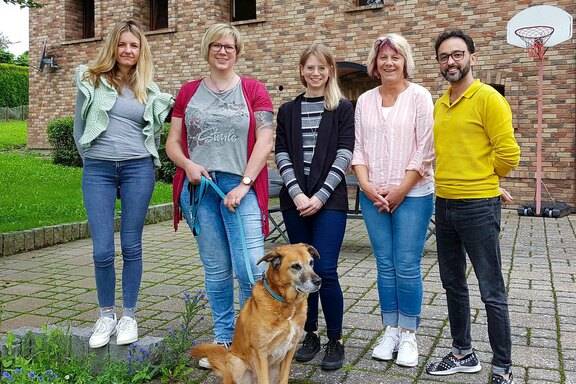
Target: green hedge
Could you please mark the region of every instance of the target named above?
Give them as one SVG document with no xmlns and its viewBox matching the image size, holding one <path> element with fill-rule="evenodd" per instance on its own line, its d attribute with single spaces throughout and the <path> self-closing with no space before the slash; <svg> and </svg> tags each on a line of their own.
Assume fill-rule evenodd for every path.
<svg viewBox="0 0 576 384">
<path fill-rule="evenodd" d="M 24 105 L 28 105 L 28 96 L 29 78 L 28 67 L 24 67 L 11 64 L 0 64 L 0 107 L 14 107 Z"/>
<path fill-rule="evenodd" d="M 82 161 L 77 151 L 73 136 L 73 128 L 74 122 L 72 117 L 53 119 L 49 124 L 47 130 L 48 140 L 53 147 L 52 158 L 54 164 L 78 167 L 82 167 Z M 167 183 L 171 183 L 175 172 L 175 166 L 166 154 L 165 144 L 169 129 L 169 124 L 164 124 L 163 131 L 161 138 L 161 143 L 158 151 L 162 165 L 159 169 L 156 169 L 156 179 Z"/>
<path fill-rule="evenodd" d="M 67 117 L 65 118 L 59 118 L 50 121 L 47 128 L 47 134 L 49 142 L 53 147 L 52 158 L 54 164 L 77 167 L 82 167 L 82 161 L 76 147 L 73 135 L 73 130 L 74 122 L 73 117 Z"/>
</svg>

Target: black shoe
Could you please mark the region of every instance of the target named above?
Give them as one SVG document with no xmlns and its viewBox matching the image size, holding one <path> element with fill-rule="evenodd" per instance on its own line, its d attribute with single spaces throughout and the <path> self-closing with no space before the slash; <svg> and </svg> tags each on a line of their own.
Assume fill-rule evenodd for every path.
<svg viewBox="0 0 576 384">
<path fill-rule="evenodd" d="M 295 360 L 299 362 L 307 362 L 313 359 L 318 352 L 319 352 L 321 347 L 320 342 L 320 337 L 313 332 L 307 332 L 305 337 L 300 348 L 296 351 L 295 356 Z"/>
<path fill-rule="evenodd" d="M 339 340 L 335 339 L 330 339 L 325 346 L 325 354 L 323 359 L 321 363 L 321 368 L 324 370 L 333 370 L 340 369 L 343 364 L 345 353 L 343 344 Z"/>
<path fill-rule="evenodd" d="M 514 384 L 514 380 L 511 371 L 508 380 L 507 380 L 502 376 L 497 374 L 493 374 L 492 377 L 491 383 L 494 384 Z"/>
<path fill-rule="evenodd" d="M 456 373 L 474 373 L 481 370 L 481 365 L 476 355 L 475 350 L 473 352 L 460 359 L 456 357 L 451 353 L 447 354 L 441 361 L 428 364 L 426 368 L 426 373 L 433 375 L 450 375 Z"/>
</svg>

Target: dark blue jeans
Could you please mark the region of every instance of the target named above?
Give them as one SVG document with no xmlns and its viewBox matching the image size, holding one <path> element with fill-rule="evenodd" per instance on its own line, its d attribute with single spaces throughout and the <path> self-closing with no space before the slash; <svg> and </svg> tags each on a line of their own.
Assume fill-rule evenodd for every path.
<svg viewBox="0 0 576 384">
<path fill-rule="evenodd" d="M 135 308 L 142 277 L 142 234 L 148 207 L 153 192 L 155 181 L 153 159 L 149 158 L 121 161 L 108 161 L 86 158 L 84 162 L 82 181 L 82 191 L 93 244 L 93 255 L 97 293 L 100 308 L 114 307 L 115 301 L 115 290 L 116 278 L 114 261 L 115 257 L 114 232 L 114 212 L 118 191 L 121 204 L 121 214 L 120 237 L 123 260 L 122 282 L 123 304 L 124 308 Z"/>
<path fill-rule="evenodd" d="M 440 275 L 446 293 L 452 340 L 452 353 L 465 354 L 472 353 L 471 327 L 469 293 L 466 276 L 467 263 L 466 258 L 467 253 L 471 262 L 478 281 L 482 301 L 485 305 L 487 317 L 489 341 L 493 352 L 492 369 L 494 373 L 503 374 L 509 372 L 512 364 L 511 357 L 511 333 L 505 285 L 501 270 L 501 256 L 499 240 L 501 216 L 501 203 L 499 197 L 480 199 L 446 199 L 438 197 L 436 201 L 435 213 L 437 246 Z"/>
<path fill-rule="evenodd" d="M 282 212 L 289 239 L 292 244 L 303 242 L 315 246 L 321 258 L 314 260 L 314 270 L 322 279 L 322 284 L 319 292 L 311 293 L 308 298 L 308 304 L 307 319 L 304 328 L 306 332 L 313 332 L 318 330 L 318 320 L 319 298 L 321 302 L 327 329 L 327 335 L 329 339 L 340 339 L 342 335 L 343 311 L 343 293 L 339 282 L 337 269 L 339 255 L 345 232 L 347 216 L 345 211 L 328 210 L 322 209 L 314 215 L 302 218 L 296 209 L 290 209 Z"/>
</svg>

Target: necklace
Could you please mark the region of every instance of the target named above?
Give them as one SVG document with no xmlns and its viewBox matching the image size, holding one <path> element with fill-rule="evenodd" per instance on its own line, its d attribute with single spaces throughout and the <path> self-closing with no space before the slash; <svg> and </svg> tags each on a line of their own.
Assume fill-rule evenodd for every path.
<svg viewBox="0 0 576 384">
<path fill-rule="evenodd" d="M 235 74 L 233 74 L 230 81 L 226 84 L 224 88 L 221 89 L 212 78 L 211 75 L 209 77 L 211 82 L 213 86 L 219 92 L 217 93 L 222 93 L 226 91 L 230 86 L 235 79 Z"/>
</svg>

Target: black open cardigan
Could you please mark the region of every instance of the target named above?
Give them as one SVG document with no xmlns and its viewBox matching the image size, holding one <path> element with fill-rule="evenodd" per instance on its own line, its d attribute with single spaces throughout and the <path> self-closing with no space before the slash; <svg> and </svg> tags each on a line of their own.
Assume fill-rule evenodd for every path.
<svg viewBox="0 0 576 384">
<path fill-rule="evenodd" d="M 282 105 L 278 110 L 277 121 L 275 153 L 286 152 L 290 155 L 298 183 L 305 194 L 311 198 L 323 185 L 334 162 L 338 149 L 347 149 L 352 152 L 354 147 L 355 136 L 354 125 L 354 109 L 350 101 L 346 99 L 342 99 L 335 111 L 324 110 L 318 130 L 316 146 L 311 165 L 310 174 L 307 181 L 304 174 L 301 105 L 303 93 L 293 100 Z M 322 209 L 341 210 L 348 211 L 348 199 L 346 182 L 344 178 L 326 202 Z M 281 211 L 296 207 L 284 184 L 279 194 L 280 202 Z"/>
</svg>

